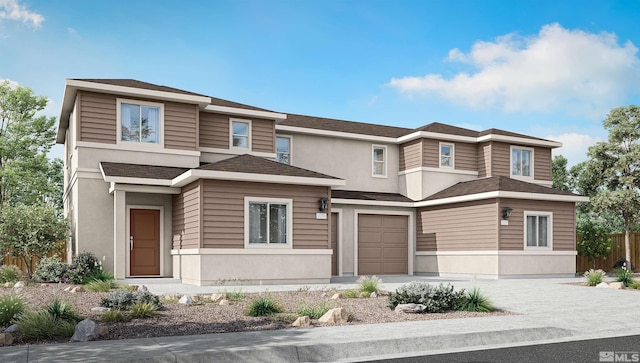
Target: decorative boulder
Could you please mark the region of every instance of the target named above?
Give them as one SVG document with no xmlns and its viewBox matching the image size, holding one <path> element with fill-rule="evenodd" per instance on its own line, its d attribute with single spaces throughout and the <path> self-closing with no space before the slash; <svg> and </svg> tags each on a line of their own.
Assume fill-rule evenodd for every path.
<svg viewBox="0 0 640 363">
<path fill-rule="evenodd" d="M 623 283 L 621 282 L 611 282 L 608 287 L 611 289 L 623 289 L 624 287 Z"/>
<path fill-rule="evenodd" d="M 320 322 L 325 323 L 340 324 L 347 323 L 349 318 L 348 314 L 344 308 L 335 308 L 328 311 L 319 319 Z"/>
<path fill-rule="evenodd" d="M 187 295 L 183 295 L 179 300 L 178 303 L 182 304 L 189 305 L 193 304 L 194 302 L 191 296 Z"/>
<path fill-rule="evenodd" d="M 371 298 L 375 298 L 379 296 L 378 295 L 376 292 L 372 292 L 370 295 Z"/>
<path fill-rule="evenodd" d="M 83 292 L 86 290 L 81 286 L 77 286 L 70 290 L 71 293 L 76 293 Z"/>
<path fill-rule="evenodd" d="M 341 294 L 337 293 L 335 293 L 331 298 L 331 299 L 336 300 L 342 298 Z"/>
<path fill-rule="evenodd" d="M 62 291 L 69 292 L 73 289 L 73 286 L 69 286 L 67 287 Z"/>
<path fill-rule="evenodd" d="M 408 304 L 398 304 L 394 310 L 397 312 L 404 313 L 421 313 L 425 311 L 426 307 L 425 305 L 421 304 L 410 303 Z"/>
<path fill-rule="evenodd" d="M 219 305 L 223 306 L 227 306 L 230 305 L 230 304 L 229 300 L 223 299 L 224 300 L 220 300 Z"/>
<path fill-rule="evenodd" d="M 4 287 L 9 288 L 10 288 L 14 285 L 10 282 L 6 282 L 5 284 L 4 282 Z"/>
<path fill-rule="evenodd" d="M 25 287 L 25 286 L 24 282 L 20 281 L 18 281 L 18 283 L 17 281 L 13 287 L 16 288 L 21 288 Z"/>
<path fill-rule="evenodd" d="M 196 294 L 190 294 L 189 296 L 192 298 L 193 302 L 197 302 L 196 303 L 200 301 L 200 296 Z"/>
<path fill-rule="evenodd" d="M 5 333 L 14 333 L 19 331 L 18 327 L 15 323 L 4 330 Z"/>
<path fill-rule="evenodd" d="M 608 288 L 609 286 L 607 282 L 602 282 L 598 284 L 597 283 L 596 288 Z"/>
<path fill-rule="evenodd" d="M 92 310 L 90 311 L 104 312 L 109 311 L 112 309 L 105 307 L 94 307 L 90 309 Z"/>
<path fill-rule="evenodd" d="M 144 285 L 140 285 L 139 289 L 138 290 L 138 291 L 147 292 L 148 290 L 148 288 Z"/>
<path fill-rule="evenodd" d="M 0 346 L 12 345 L 14 339 L 11 333 L 0 333 Z"/>
<path fill-rule="evenodd" d="M 70 342 L 84 342 L 88 341 L 93 340 L 99 337 L 100 330 L 97 324 L 93 321 L 89 319 L 84 319 L 77 324 L 73 335 L 70 340 Z"/>
<path fill-rule="evenodd" d="M 303 317 L 298 317 L 292 324 L 292 326 L 297 327 L 309 327 L 311 324 L 311 320 L 309 316 L 301 316 Z"/>
<path fill-rule="evenodd" d="M 213 293 L 210 298 L 213 303 L 218 302 L 222 300 L 226 300 L 227 299 L 227 295 L 226 294 L 214 293 Z"/>
</svg>

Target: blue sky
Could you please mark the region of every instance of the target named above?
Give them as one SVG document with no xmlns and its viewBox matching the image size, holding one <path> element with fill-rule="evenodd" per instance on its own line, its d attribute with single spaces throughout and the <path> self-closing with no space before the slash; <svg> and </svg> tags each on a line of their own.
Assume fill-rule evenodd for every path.
<svg viewBox="0 0 640 363">
<path fill-rule="evenodd" d="M 640 103 L 640 34 L 637 23 L 640 18 L 640 1 L 354 1 L 142 1 L 71 1 L 0 0 L 0 78 L 33 88 L 36 93 L 51 98 L 45 113 L 58 117 L 65 78 L 134 78 L 279 111 L 414 128 L 435 121 L 481 130 L 493 127 L 562 141 L 565 146 L 557 151 L 568 157 L 571 164 L 584 160 L 587 147 L 607 137 L 601 123 L 610 108 Z M 58 146 L 52 155 L 61 153 Z"/>
</svg>

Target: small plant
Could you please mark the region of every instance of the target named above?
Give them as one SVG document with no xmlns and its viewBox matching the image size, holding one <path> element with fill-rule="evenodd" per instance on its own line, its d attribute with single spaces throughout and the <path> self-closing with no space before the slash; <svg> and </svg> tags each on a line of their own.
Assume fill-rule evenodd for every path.
<svg viewBox="0 0 640 363">
<path fill-rule="evenodd" d="M 281 313 L 285 310 L 280 303 L 274 298 L 267 294 L 265 294 L 251 301 L 248 306 L 246 311 L 246 315 L 254 317 L 265 316 L 270 316 L 274 314 Z"/>
<path fill-rule="evenodd" d="M 605 275 L 605 273 L 603 270 L 599 269 L 598 270 L 590 269 L 584 273 L 584 278 L 585 276 L 586 280 L 585 284 L 588 286 L 595 286 L 603 282 L 603 279 Z"/>
<path fill-rule="evenodd" d="M 358 298 L 360 293 L 358 290 L 345 290 L 339 293 L 344 298 Z"/>
<path fill-rule="evenodd" d="M 626 287 L 627 287 L 632 284 L 633 284 L 634 280 L 632 276 L 632 272 L 626 268 L 626 263 L 627 262 L 623 263 L 622 268 L 618 273 L 615 279 L 615 281 L 620 282 Z"/>
<path fill-rule="evenodd" d="M 629 286 L 630 288 L 638 290 L 639 288 L 640 290 L 640 281 L 633 281 Z"/>
<path fill-rule="evenodd" d="M 329 306 L 325 304 L 314 306 L 310 306 L 305 304 L 295 312 L 300 316 L 308 316 L 312 319 L 318 319 L 323 316 L 326 312 L 330 310 Z"/>
<path fill-rule="evenodd" d="M 51 257 L 46 257 L 41 260 L 37 266 L 33 275 L 33 279 L 48 282 L 65 282 L 67 279 L 68 270 L 68 266 L 63 262 L 56 256 Z"/>
<path fill-rule="evenodd" d="M 116 286 L 115 282 L 111 280 L 106 281 L 94 279 L 86 284 L 85 286 L 86 290 L 94 292 L 108 292 L 113 288 Z"/>
<path fill-rule="evenodd" d="M 14 322 L 19 315 L 24 311 L 25 303 L 25 299 L 18 295 L 8 294 L 10 295 L 6 295 L 0 296 L 0 326 L 7 326 Z"/>
<path fill-rule="evenodd" d="M 164 295 L 161 297 L 161 301 L 168 304 L 177 303 L 179 302 L 180 297 L 173 294 L 169 295 Z"/>
<path fill-rule="evenodd" d="M 4 265 L 0 267 L 0 283 L 15 282 L 19 281 L 23 276 L 22 271 L 18 266 L 12 265 Z"/>
<path fill-rule="evenodd" d="M 149 302 L 144 302 L 138 301 L 132 305 L 129 312 L 129 316 L 132 318 L 137 318 L 142 319 L 154 317 L 158 315 L 157 311 L 158 309 L 155 305 Z"/>
<path fill-rule="evenodd" d="M 114 309 L 116 310 L 110 310 L 105 312 L 101 315 L 100 320 L 104 322 L 125 322 L 129 320 L 127 316 L 123 314 L 120 310 Z"/>
<path fill-rule="evenodd" d="M 241 289 L 230 291 L 224 290 L 220 293 L 227 295 L 227 300 L 232 301 L 238 301 L 244 299 L 246 295 Z"/>
<path fill-rule="evenodd" d="M 67 301 L 55 298 L 52 303 L 46 306 L 44 310 L 55 319 L 61 321 L 65 321 L 73 323 L 74 325 L 82 319 L 75 308 Z"/>
<path fill-rule="evenodd" d="M 271 319 L 289 324 L 293 323 L 299 316 L 297 315 L 299 314 L 291 313 L 276 313 L 271 316 Z"/>
<path fill-rule="evenodd" d="M 82 280 L 82 284 L 86 284 L 91 282 L 92 281 L 96 280 L 103 281 L 110 281 L 114 280 L 114 279 L 113 275 L 108 272 L 103 270 L 101 265 L 98 269 L 86 275 Z"/>
<path fill-rule="evenodd" d="M 474 287 L 474 288 L 466 292 L 464 296 L 461 300 L 458 309 L 459 310 L 474 312 L 488 312 L 495 311 L 495 308 L 491 302 L 481 291 L 478 287 Z"/>
<path fill-rule="evenodd" d="M 120 290 L 132 291 L 131 292 L 137 291 L 135 286 L 133 285 L 117 285 L 117 288 Z"/>
<path fill-rule="evenodd" d="M 159 297 L 148 292 L 138 291 L 134 292 L 129 290 L 125 290 L 119 289 L 112 292 L 102 299 L 100 305 L 103 307 L 107 307 L 112 309 L 125 310 L 129 310 L 136 302 L 149 303 L 153 305 L 158 309 L 162 308 L 162 304 Z"/>
<path fill-rule="evenodd" d="M 395 294 L 389 295 L 389 306 L 392 310 L 399 304 L 404 304 L 411 303 L 422 304 L 426 306 L 425 312 L 430 313 L 440 313 L 451 310 L 456 310 L 463 298 L 465 293 L 463 289 L 457 292 L 454 289 L 453 285 L 449 284 L 445 285 L 441 284 L 435 287 L 424 281 L 414 281 L 397 289 Z"/>
<path fill-rule="evenodd" d="M 16 323 L 21 334 L 28 340 L 51 339 L 61 337 L 71 337 L 74 332 L 76 324 L 70 321 L 60 320 L 57 319 L 46 311 L 42 310 L 43 311 L 28 311 L 20 315 L 20 316 Z"/>
<path fill-rule="evenodd" d="M 383 281 L 379 278 L 375 276 L 361 276 L 357 281 L 357 282 L 360 286 L 360 291 L 368 292 L 370 294 L 374 292 L 378 293 L 379 289 L 379 286 L 382 282 Z"/>
</svg>

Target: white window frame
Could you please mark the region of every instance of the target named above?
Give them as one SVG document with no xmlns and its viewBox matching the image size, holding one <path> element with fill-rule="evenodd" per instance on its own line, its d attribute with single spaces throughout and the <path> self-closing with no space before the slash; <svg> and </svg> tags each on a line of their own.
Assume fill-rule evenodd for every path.
<svg viewBox="0 0 640 363">
<path fill-rule="evenodd" d="M 387 178 L 388 151 L 387 145 L 380 145 L 372 144 L 371 151 L 371 173 L 372 177 L 377 178 Z M 375 174 L 375 170 L 376 170 L 375 166 L 378 161 L 375 160 L 374 153 L 376 149 L 383 149 L 383 174 Z"/>
<path fill-rule="evenodd" d="M 117 122 L 117 144 L 133 146 L 134 148 L 147 149 L 151 148 L 155 149 L 160 148 L 164 148 L 164 104 L 160 103 L 136 100 L 131 99 L 117 98 L 116 116 Z M 148 143 L 128 141 L 122 141 L 122 103 L 142 106 L 155 107 L 159 108 L 158 143 Z"/>
<path fill-rule="evenodd" d="M 277 149 L 277 139 L 280 138 L 285 138 L 289 139 L 289 149 L 288 153 L 289 157 L 289 163 L 286 165 L 292 165 L 292 152 L 293 144 L 292 146 L 293 140 L 292 136 L 288 135 L 276 135 L 276 143 L 275 147 L 276 157 L 276 161 L 278 161 L 278 155 L 280 154 Z"/>
<path fill-rule="evenodd" d="M 441 168 L 450 169 L 454 169 L 455 165 L 455 143 L 441 142 L 439 142 L 439 167 Z M 451 148 L 451 156 L 450 154 L 451 162 L 449 166 L 447 166 L 442 164 L 442 147 L 444 146 L 450 146 Z"/>
<path fill-rule="evenodd" d="M 261 248 L 265 249 L 284 248 L 292 249 L 293 245 L 292 243 L 293 239 L 293 199 L 279 198 L 253 197 L 245 197 L 244 204 L 244 244 L 245 248 Z M 268 243 L 264 244 L 262 243 L 250 243 L 249 234 L 250 236 L 250 210 L 249 206 L 251 202 L 256 203 L 268 203 L 287 204 L 287 221 L 286 242 L 285 244 L 275 243 L 272 244 Z"/>
<path fill-rule="evenodd" d="M 517 179 L 533 180 L 534 178 L 535 160 L 534 149 L 529 147 L 517 146 L 511 145 L 509 153 L 509 161 L 510 159 L 509 168 L 511 177 Z M 530 176 L 515 175 L 513 173 L 513 149 L 520 150 L 526 150 L 531 152 Z"/>
<path fill-rule="evenodd" d="M 229 149 L 232 150 L 248 150 L 248 151 L 252 150 L 252 120 L 234 118 L 230 118 L 229 123 Z M 247 142 L 248 148 L 233 146 L 233 136 L 234 138 L 233 129 L 233 122 L 246 123 L 248 126 L 247 131 L 248 135 L 247 136 Z"/>
<path fill-rule="evenodd" d="M 523 216 L 523 239 L 524 249 L 527 250 L 531 249 L 534 250 L 553 250 L 553 213 L 544 211 L 524 211 Z M 539 217 L 542 216 L 548 218 L 547 237 L 548 246 L 527 246 L 527 218 L 530 216 L 535 216 Z M 537 231 L 537 225 L 536 228 Z"/>
</svg>

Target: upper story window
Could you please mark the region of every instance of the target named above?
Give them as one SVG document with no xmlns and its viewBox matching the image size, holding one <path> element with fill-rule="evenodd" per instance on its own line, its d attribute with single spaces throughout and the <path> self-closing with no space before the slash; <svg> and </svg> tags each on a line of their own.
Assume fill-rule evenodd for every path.
<svg viewBox="0 0 640 363">
<path fill-rule="evenodd" d="M 251 141 L 251 122 L 247 120 L 230 119 L 231 127 L 231 148 L 243 148 L 250 149 Z"/>
<path fill-rule="evenodd" d="M 529 178 L 533 177 L 533 149 L 529 148 L 512 146 L 511 149 L 511 175 L 513 176 Z"/>
<path fill-rule="evenodd" d="M 386 146 L 372 145 L 372 175 L 375 177 L 386 177 L 386 153 L 387 149 Z"/>
<path fill-rule="evenodd" d="M 162 136 L 164 104 L 132 100 L 118 99 L 117 104 L 118 142 L 129 142 L 143 144 L 162 144 Z"/>
<path fill-rule="evenodd" d="M 525 223 L 525 248 L 533 248 L 537 247 L 542 248 L 551 248 L 552 244 L 552 213 L 548 212 L 534 212 L 524 211 Z"/>
<path fill-rule="evenodd" d="M 291 164 L 291 138 L 283 136 L 277 136 L 276 141 L 276 145 L 277 161 L 281 163 L 287 164 Z"/>
<path fill-rule="evenodd" d="M 292 235 L 292 199 L 261 198 L 245 197 L 245 246 L 250 247 L 291 247 Z"/>
<path fill-rule="evenodd" d="M 449 168 L 454 168 L 454 144 L 446 143 L 440 143 L 440 167 Z"/>
</svg>

